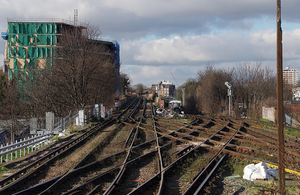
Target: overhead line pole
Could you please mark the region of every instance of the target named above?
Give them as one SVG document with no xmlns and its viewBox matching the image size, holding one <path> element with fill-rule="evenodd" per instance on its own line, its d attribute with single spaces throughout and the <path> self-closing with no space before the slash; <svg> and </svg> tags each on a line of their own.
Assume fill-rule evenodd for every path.
<svg viewBox="0 0 300 195">
<path fill-rule="evenodd" d="M 277 119 L 278 146 L 279 144 L 278 153 L 278 171 L 279 193 L 281 194 L 285 194 L 285 180 L 284 155 L 284 143 L 283 122 L 283 80 L 282 59 L 282 39 L 281 18 L 281 0 L 277 0 Z"/>
</svg>

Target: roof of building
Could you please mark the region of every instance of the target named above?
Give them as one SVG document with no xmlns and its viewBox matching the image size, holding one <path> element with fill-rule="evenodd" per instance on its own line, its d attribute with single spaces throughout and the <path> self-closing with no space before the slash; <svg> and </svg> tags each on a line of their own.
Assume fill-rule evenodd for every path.
<svg viewBox="0 0 300 195">
<path fill-rule="evenodd" d="M 172 85 L 174 84 L 170 81 L 163 80 L 162 82 L 161 80 L 162 84 L 167 85 Z"/>
<path fill-rule="evenodd" d="M 55 18 L 7 18 L 7 22 L 10 23 L 61 23 L 73 26 L 81 27 L 86 28 L 87 24 L 79 22 L 78 24 L 77 22 L 63 19 Z"/>
<path fill-rule="evenodd" d="M 282 70 L 285 71 L 299 71 L 296 69 L 291 69 L 288 67 L 284 67 L 286 68 Z"/>
</svg>

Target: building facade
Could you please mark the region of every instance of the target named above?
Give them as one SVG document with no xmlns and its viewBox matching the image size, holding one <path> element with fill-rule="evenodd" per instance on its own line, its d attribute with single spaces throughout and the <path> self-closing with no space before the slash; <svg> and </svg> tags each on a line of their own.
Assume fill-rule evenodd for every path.
<svg viewBox="0 0 300 195">
<path fill-rule="evenodd" d="M 151 88 L 159 95 L 157 96 L 162 96 L 166 97 L 175 98 L 175 85 L 173 85 L 173 83 L 169 81 L 164 80 L 162 81 L 157 84 L 153 84 Z"/>
<path fill-rule="evenodd" d="M 283 71 L 283 78 L 284 82 L 287 82 L 285 83 L 290 84 L 296 86 L 298 83 L 298 70 L 296 69 L 291 69 L 288 67 L 286 67 Z"/>
<path fill-rule="evenodd" d="M 37 20 L 27 21 L 29 20 L 20 20 L 8 19 L 8 28 L 7 32 L 2 32 L 1 35 L 4 40 L 6 40 L 6 44 L 4 56 L 3 72 L 7 73 L 9 80 L 14 77 L 18 80 L 22 80 L 22 74 L 30 74 L 27 70 L 29 68 L 44 68 L 50 64 L 54 63 L 52 60 L 60 56 L 56 56 L 57 52 L 57 48 L 62 47 L 60 41 L 64 34 L 69 30 L 75 29 L 81 32 L 87 28 L 83 25 L 75 26 L 65 21 L 57 22 L 47 22 L 47 19 L 37 22 Z M 114 42 L 99 40 L 90 40 L 95 41 L 100 45 L 105 47 L 105 55 L 113 55 L 114 60 L 111 65 L 115 66 L 117 77 L 117 92 L 119 95 L 120 89 L 119 85 L 120 79 L 120 47 L 117 41 L 112 41 Z"/>
</svg>

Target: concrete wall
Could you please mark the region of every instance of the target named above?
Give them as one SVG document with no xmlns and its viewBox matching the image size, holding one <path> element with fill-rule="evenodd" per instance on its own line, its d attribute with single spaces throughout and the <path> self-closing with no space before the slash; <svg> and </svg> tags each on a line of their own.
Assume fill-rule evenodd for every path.
<svg viewBox="0 0 300 195">
<path fill-rule="evenodd" d="M 276 108 L 272 107 L 270 108 L 262 107 L 262 118 L 275 122 L 276 122 Z"/>
</svg>

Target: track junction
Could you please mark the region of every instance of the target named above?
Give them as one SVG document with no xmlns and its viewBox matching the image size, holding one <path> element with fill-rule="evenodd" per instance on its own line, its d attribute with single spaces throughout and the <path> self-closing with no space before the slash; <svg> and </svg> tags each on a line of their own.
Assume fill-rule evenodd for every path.
<svg viewBox="0 0 300 195">
<path fill-rule="evenodd" d="M 115 112 L 111 118 L 86 130 L 79 131 L 68 140 L 51 147 L 37 155 L 24 160 L 12 163 L 9 171 L 14 173 L 0 181 L 0 194 L 214 194 L 215 181 L 222 175 L 228 174 L 228 162 L 237 160 L 242 163 L 263 161 L 276 166 L 277 162 L 277 134 L 275 129 L 272 125 L 249 120 L 240 120 L 229 118 L 210 117 L 201 115 L 196 115 L 178 119 L 161 117 L 155 114 L 155 107 L 151 102 L 141 98 L 136 98 L 120 113 Z M 300 141 L 291 137 L 285 137 L 285 166 L 293 173 L 287 176 L 299 183 L 300 159 Z"/>
</svg>

